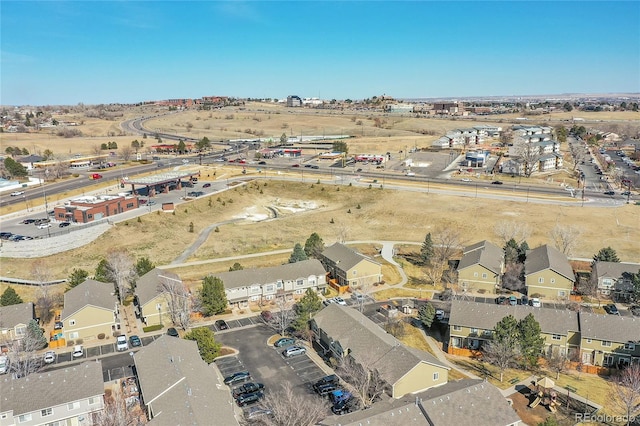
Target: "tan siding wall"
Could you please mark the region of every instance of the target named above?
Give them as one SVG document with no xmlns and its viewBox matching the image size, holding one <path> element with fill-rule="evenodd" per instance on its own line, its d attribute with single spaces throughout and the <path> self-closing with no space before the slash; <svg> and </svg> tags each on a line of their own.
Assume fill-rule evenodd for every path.
<svg viewBox="0 0 640 426">
<path fill-rule="evenodd" d="M 112 327 L 115 323 L 114 315 L 113 311 L 92 307 L 85 307 L 65 320 L 63 329 L 66 340 L 82 339 L 88 341 L 96 339 L 98 334 L 104 333 L 108 337 L 112 337 Z M 78 338 L 71 338 L 70 336 L 74 331 L 79 333 Z M 71 320 L 75 320 L 75 325 L 71 325 Z"/>
<path fill-rule="evenodd" d="M 466 289 L 475 291 L 482 290 L 490 294 L 495 294 L 496 285 L 499 281 L 499 277 L 495 277 L 494 273 L 485 268 L 480 265 L 472 265 L 472 266 L 459 270 L 458 271 L 458 284 L 464 287 L 466 282 Z M 486 274 L 486 278 L 482 278 L 482 274 Z M 479 275 L 474 276 L 474 272 Z"/>
<path fill-rule="evenodd" d="M 393 385 L 393 398 L 400 398 L 407 394 L 422 391 L 434 387 L 446 384 L 448 380 L 448 370 L 442 367 L 436 366 L 422 362 L 415 367 Z M 434 380 L 434 373 L 438 373 L 438 379 Z"/>
<path fill-rule="evenodd" d="M 526 276 L 526 285 L 528 289 L 528 293 L 530 297 L 535 294 L 543 295 L 543 298 L 551 300 L 555 300 L 560 296 L 558 291 L 565 291 L 565 296 L 564 297 L 568 299 L 570 292 L 573 288 L 573 282 L 549 269 L 548 269 L 543 271 Z M 538 282 L 541 277 L 545 281 L 542 283 Z M 551 281 L 552 279 L 556 281 L 553 284 Z"/>
<path fill-rule="evenodd" d="M 347 278 L 351 286 L 354 286 L 354 281 L 356 282 L 355 286 L 364 285 L 370 285 L 376 282 L 379 282 L 381 278 L 381 266 L 368 260 L 363 260 L 347 272 Z"/>
<path fill-rule="evenodd" d="M 142 310 L 142 317 L 146 319 L 146 326 L 156 325 L 161 323 L 165 325 L 171 323 L 169 312 L 168 298 L 162 294 L 157 296 L 150 301 L 143 305 Z M 160 313 L 156 306 L 159 303 L 161 307 Z"/>
</svg>

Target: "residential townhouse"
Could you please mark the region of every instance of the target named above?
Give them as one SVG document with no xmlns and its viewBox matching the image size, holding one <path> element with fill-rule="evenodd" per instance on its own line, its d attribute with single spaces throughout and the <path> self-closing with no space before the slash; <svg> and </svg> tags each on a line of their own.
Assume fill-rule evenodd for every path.
<svg viewBox="0 0 640 426">
<path fill-rule="evenodd" d="M 640 364 L 640 319 L 616 315 L 605 315 L 579 312 L 580 328 L 581 363 L 607 367 L 621 367 L 632 362 Z"/>
<path fill-rule="evenodd" d="M 494 244 L 485 240 L 472 245 L 468 246 L 463 249 L 463 256 L 458 265 L 458 283 L 461 288 L 466 291 L 470 291 L 493 294 L 501 285 L 501 278 L 504 271 L 504 253 L 502 249 Z"/>
<path fill-rule="evenodd" d="M 199 425 L 206 426 L 214 424 L 225 425 L 240 425 L 234 414 L 234 402 L 215 363 L 208 365 L 201 359 L 196 342 L 163 335 L 134 354 L 133 358 L 137 373 L 142 406 L 146 409 L 150 425 L 163 426 L 188 425 Z"/>
<path fill-rule="evenodd" d="M 220 273 L 214 275 L 223 281 L 228 302 L 231 306 L 246 307 L 251 302 L 269 301 L 279 297 L 292 297 L 303 294 L 308 288 L 317 291 L 323 291 L 327 286 L 326 272 L 322 264 L 316 259 L 308 260 L 271 267 L 247 269 Z"/>
<path fill-rule="evenodd" d="M 616 299 L 624 299 L 624 297 L 633 291 L 633 286 L 631 278 L 628 274 L 634 274 L 640 272 L 640 264 L 636 263 L 608 262 L 598 261 L 593 264 L 592 269 L 592 278 L 597 282 L 597 289 L 600 294 L 607 296 L 611 295 L 616 296 Z"/>
<path fill-rule="evenodd" d="M 34 373 L 22 378 L 13 378 L 6 376 L 0 380 L 0 426 L 21 426 L 52 425 L 87 426 L 97 424 L 93 417 L 104 408 L 104 387 L 101 361 L 92 361 L 55 370 L 38 373 Z"/>
<path fill-rule="evenodd" d="M 172 285 L 184 286 L 181 279 L 177 274 L 157 268 L 155 268 L 138 279 L 135 291 L 134 304 L 136 308 L 136 314 L 146 326 L 168 324 L 171 320 L 171 311 L 170 296 L 168 292 L 163 289 L 163 284 Z"/>
<path fill-rule="evenodd" d="M 106 337 L 114 335 L 120 328 L 118 302 L 114 292 L 113 284 L 100 282 L 88 279 L 64 294 L 64 306 L 61 317 L 63 324 L 64 337 L 68 341 L 82 340 L 86 342 L 100 337 Z"/>
<path fill-rule="evenodd" d="M 369 286 L 382 281 L 382 273 L 380 263 L 340 243 L 335 243 L 324 250 L 321 254 L 320 261 L 328 273 L 331 280 L 335 282 L 338 286 L 347 286 L 352 289 L 357 289 Z"/>
<path fill-rule="evenodd" d="M 338 361 L 349 356 L 359 365 L 370 370 L 376 370 L 385 383 L 388 394 L 393 398 L 399 398 L 405 395 L 444 385 L 448 380 L 449 367 L 444 365 L 429 353 L 405 346 L 399 341 L 357 310 L 335 304 L 330 304 L 315 315 L 309 323 L 315 340 L 325 353 Z"/>
<path fill-rule="evenodd" d="M 574 287 L 575 277 L 573 270 L 565 255 L 549 245 L 543 245 L 527 252 L 526 256 L 524 273 L 526 286 L 529 297 L 539 297 L 554 300 L 567 300 Z"/>
<path fill-rule="evenodd" d="M 540 325 L 545 345 L 545 353 L 578 354 L 580 346 L 580 327 L 576 312 L 564 309 L 552 309 L 518 305 L 500 305 L 456 300 L 452 300 L 449 322 L 449 335 L 448 344 L 450 348 L 464 348 L 474 350 L 480 349 L 486 342 L 491 340 L 495 325 L 505 317 L 511 314 L 518 322 L 531 312 Z"/>
<path fill-rule="evenodd" d="M 31 320 L 35 319 L 35 308 L 33 302 L 30 302 L 0 307 L 0 345 L 22 338 L 25 336 L 28 324 Z"/>
<path fill-rule="evenodd" d="M 472 419 L 473 426 L 518 426 L 523 424 L 519 416 L 497 388 L 487 381 L 464 379 L 448 383 L 440 387 L 430 389 L 419 393 L 407 395 L 399 399 L 391 399 L 378 402 L 368 409 L 355 412 L 340 416 L 331 416 L 320 421 L 318 425 L 327 426 L 405 426 L 409 425 L 420 426 L 435 426 L 468 425 Z"/>
</svg>

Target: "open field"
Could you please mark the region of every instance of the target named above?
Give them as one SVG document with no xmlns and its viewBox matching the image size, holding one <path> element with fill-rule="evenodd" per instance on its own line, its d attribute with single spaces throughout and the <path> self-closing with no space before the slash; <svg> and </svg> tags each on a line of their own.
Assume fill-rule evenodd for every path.
<svg viewBox="0 0 640 426">
<path fill-rule="evenodd" d="M 574 256 L 589 258 L 602 247 L 609 245 L 616 249 L 623 262 L 640 258 L 640 248 L 637 243 L 640 237 L 638 206 L 626 205 L 618 208 L 570 207 L 456 197 L 452 196 L 339 186 L 331 184 L 306 184 L 281 181 L 255 181 L 243 187 L 237 187 L 219 195 L 201 198 L 177 207 L 175 214 L 154 212 L 141 217 L 140 222 L 133 220 L 116 224 L 112 229 L 81 249 L 44 258 L 53 278 L 65 278 L 74 266 L 92 271 L 108 251 L 116 248 L 129 250 L 136 257 L 147 256 L 156 264 L 169 264 L 194 242 L 200 232 L 210 225 L 240 216 L 250 218 L 244 221 L 219 226 L 219 232 L 213 232 L 187 262 L 291 248 L 297 243 L 303 244 L 312 232 L 318 232 L 327 245 L 337 241 L 364 240 L 393 240 L 422 242 L 427 232 L 434 234 L 445 228 L 456 228 L 463 236 L 463 245 L 486 239 L 498 242 L 494 230 L 497 221 L 527 222 L 533 231 L 528 241 L 531 247 L 552 242 L 548 234 L 556 224 L 577 226 L 582 232 Z M 3 275 L 28 279 L 33 259 L 13 259 L 3 262 Z M 251 217 L 268 217 L 270 207 L 279 210 L 279 218 L 252 222 Z M 198 268 L 199 274 L 221 270 L 213 263 Z M 191 221 L 195 232 L 188 232 Z"/>
</svg>

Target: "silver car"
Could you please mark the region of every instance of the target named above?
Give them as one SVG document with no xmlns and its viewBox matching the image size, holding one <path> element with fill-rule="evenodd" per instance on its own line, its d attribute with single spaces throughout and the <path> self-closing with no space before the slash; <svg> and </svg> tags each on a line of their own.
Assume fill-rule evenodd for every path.
<svg viewBox="0 0 640 426">
<path fill-rule="evenodd" d="M 290 346 L 282 352 L 283 356 L 288 358 L 289 357 L 305 354 L 306 353 L 306 349 L 302 347 L 298 346 Z"/>
</svg>

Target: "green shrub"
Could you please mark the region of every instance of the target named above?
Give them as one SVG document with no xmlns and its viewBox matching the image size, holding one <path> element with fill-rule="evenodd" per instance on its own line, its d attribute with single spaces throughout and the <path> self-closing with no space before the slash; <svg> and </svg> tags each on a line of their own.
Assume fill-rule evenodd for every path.
<svg viewBox="0 0 640 426">
<path fill-rule="evenodd" d="M 160 330 L 164 327 L 162 325 L 158 324 L 154 325 L 148 326 L 147 327 L 143 327 L 143 332 L 151 332 Z"/>
</svg>

